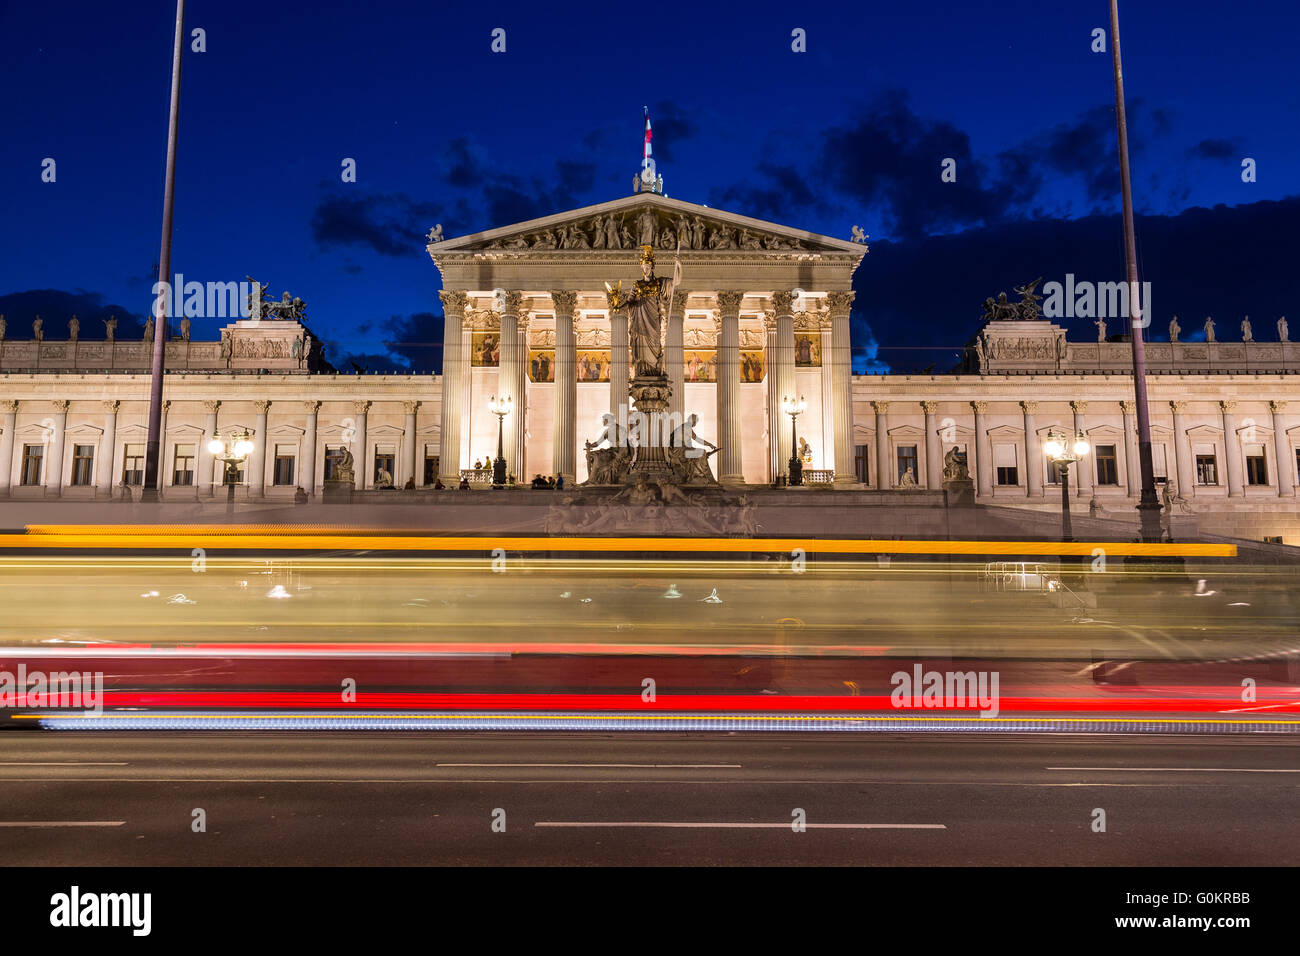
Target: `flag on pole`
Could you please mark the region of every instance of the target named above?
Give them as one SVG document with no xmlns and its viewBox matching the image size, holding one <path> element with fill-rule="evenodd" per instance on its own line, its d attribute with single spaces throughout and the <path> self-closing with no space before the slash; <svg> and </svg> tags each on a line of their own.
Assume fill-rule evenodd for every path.
<svg viewBox="0 0 1300 956">
<path fill-rule="evenodd" d="M 650 158 L 652 154 L 652 131 L 651 122 L 648 113 L 648 107 L 644 107 L 645 113 L 645 128 L 644 149 L 643 158 L 646 159 Z"/>
</svg>

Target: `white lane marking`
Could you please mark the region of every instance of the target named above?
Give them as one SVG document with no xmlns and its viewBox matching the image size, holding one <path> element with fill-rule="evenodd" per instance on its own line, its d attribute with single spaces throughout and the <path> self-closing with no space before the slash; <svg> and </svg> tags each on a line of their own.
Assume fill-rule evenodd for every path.
<svg viewBox="0 0 1300 956">
<path fill-rule="evenodd" d="M 1254 707 L 1238 708 L 1221 711 L 1224 713 L 1241 713 L 1296 706 L 1294 701 L 1290 701 L 1269 705 L 1261 705 Z"/>
<path fill-rule="evenodd" d="M 1065 771 L 1115 771 L 1122 772 L 1126 771 L 1139 772 L 1238 772 L 1261 773 L 1300 773 L 1300 769 L 1239 768 L 1179 767 L 1047 767 L 1046 770 Z"/>
<path fill-rule="evenodd" d="M 115 766 L 128 766 L 129 762 L 92 762 L 70 761 L 48 761 L 44 762 L 0 762 L 0 766 Z"/>
<path fill-rule="evenodd" d="M 125 825 L 125 821 L 0 821 L 0 827 L 7 828 L 40 828 L 63 827 L 116 827 Z"/>
<path fill-rule="evenodd" d="M 618 822 L 535 822 L 534 827 L 565 828 L 681 828 L 700 829 L 704 828 L 743 829 L 791 829 L 792 823 L 740 823 L 718 822 L 654 822 L 640 821 Z M 806 823 L 800 825 L 812 829 L 946 829 L 946 825 L 938 824 L 849 823 Z"/>
<path fill-rule="evenodd" d="M 434 766 L 445 767 L 474 768 L 645 768 L 666 769 L 740 769 L 742 765 L 736 764 L 643 764 L 621 763 L 438 763 Z"/>
</svg>

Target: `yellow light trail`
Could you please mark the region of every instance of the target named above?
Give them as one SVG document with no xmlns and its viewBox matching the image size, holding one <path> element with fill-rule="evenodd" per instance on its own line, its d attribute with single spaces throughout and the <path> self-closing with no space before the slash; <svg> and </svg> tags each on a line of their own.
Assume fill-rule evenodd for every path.
<svg viewBox="0 0 1300 956">
<path fill-rule="evenodd" d="M 177 547 L 215 549 L 286 550 L 356 550 L 457 552 L 478 551 L 622 553 L 630 551 L 652 551 L 674 553 L 704 553 L 803 552 L 826 554 L 880 554 L 1090 556 L 1099 548 L 1109 557 L 1235 557 L 1238 549 L 1232 544 L 1183 543 L 999 541 L 953 541 L 869 539 L 605 537 L 446 536 L 340 533 L 335 529 L 286 529 L 269 534 L 265 528 L 184 528 L 141 526 L 49 526 L 31 526 L 25 534 L 0 534 L 0 548 L 21 548 L 142 550 Z"/>
</svg>

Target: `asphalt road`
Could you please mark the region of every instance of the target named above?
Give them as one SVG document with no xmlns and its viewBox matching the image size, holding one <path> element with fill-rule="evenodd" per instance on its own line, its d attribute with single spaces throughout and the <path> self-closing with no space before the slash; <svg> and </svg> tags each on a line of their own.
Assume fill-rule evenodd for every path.
<svg viewBox="0 0 1300 956">
<path fill-rule="evenodd" d="M 610 643 L 657 647 L 776 647 L 794 653 L 831 647 L 887 649 L 928 656 L 1085 658 L 1096 648 L 1113 657 L 1208 659 L 1298 652 L 1299 590 L 1290 571 L 1189 564 L 1185 573 L 1156 583 L 1135 580 L 1115 568 L 1074 578 L 1069 593 L 995 590 L 978 565 L 837 565 L 812 561 L 804 573 L 792 573 L 789 562 L 538 561 L 507 557 L 495 572 L 491 561 L 366 558 L 283 560 L 190 559 L 180 558 L 0 558 L 0 646 L 28 645 L 376 642 L 538 645 L 549 643 Z"/>
<path fill-rule="evenodd" d="M 1268 738 L 885 736 L 871 738 L 715 735 L 149 735 L 30 733 L 0 738 L 0 858 L 7 865 L 695 864 L 966 865 L 1205 865 L 1294 866 L 1300 863 L 1300 741 Z M 195 808 L 205 811 L 206 832 L 192 832 Z M 796 808 L 806 813 L 806 832 L 792 829 Z M 493 832 L 495 810 L 504 811 L 505 832 Z M 1105 812 L 1105 832 L 1093 832 L 1098 809 Z"/>
</svg>

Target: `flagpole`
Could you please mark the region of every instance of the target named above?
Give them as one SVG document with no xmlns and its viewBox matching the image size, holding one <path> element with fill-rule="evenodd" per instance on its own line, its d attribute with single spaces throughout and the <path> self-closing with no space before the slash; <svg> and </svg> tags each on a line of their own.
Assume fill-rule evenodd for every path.
<svg viewBox="0 0 1300 956">
<path fill-rule="evenodd" d="M 1146 302 L 1140 303 L 1136 254 L 1125 102 L 1122 71 L 1118 11 L 1118 0 L 1110 0 L 1112 47 L 1114 72 L 1126 266 L 1136 405 L 1137 431 L 1141 481 L 1139 509 L 1141 539 L 1145 544 L 1161 541 L 1160 507 L 1155 488 L 1147 390 L 1142 310 L 1151 306 Z"/>
<path fill-rule="evenodd" d="M 155 323 L 151 370 L 148 433 L 141 501 L 157 501 L 160 484 L 161 446 L 161 419 L 165 348 L 167 336 L 168 302 L 179 300 L 181 290 L 172 290 L 170 295 L 158 295 L 154 301 Z M 176 157 L 177 150 L 185 0 L 177 0 L 172 75 L 162 231 L 158 281 L 169 289 Z"/>
</svg>

